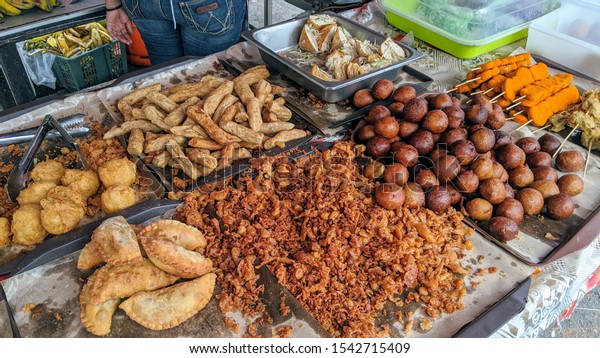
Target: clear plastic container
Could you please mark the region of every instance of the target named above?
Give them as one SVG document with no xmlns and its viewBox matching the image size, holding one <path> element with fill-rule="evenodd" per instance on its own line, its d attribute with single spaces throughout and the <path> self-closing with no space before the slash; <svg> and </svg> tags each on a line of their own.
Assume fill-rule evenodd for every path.
<svg viewBox="0 0 600 358">
<path fill-rule="evenodd" d="M 529 22 L 558 8 L 561 0 L 403 0 L 380 0 L 389 22 L 403 31 L 413 31 L 415 36 L 441 49 L 461 58 L 470 58 L 517 40 L 526 36 Z"/>
<path fill-rule="evenodd" d="M 589 43 L 600 46 L 600 0 L 563 0 L 561 7 L 561 14 L 558 25 L 558 32 L 562 33 Z"/>
</svg>

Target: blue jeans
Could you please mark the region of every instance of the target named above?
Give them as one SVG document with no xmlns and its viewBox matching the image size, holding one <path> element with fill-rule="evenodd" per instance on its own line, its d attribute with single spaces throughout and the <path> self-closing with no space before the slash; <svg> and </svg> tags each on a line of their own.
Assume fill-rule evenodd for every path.
<svg viewBox="0 0 600 358">
<path fill-rule="evenodd" d="M 135 24 L 145 44 L 151 63 L 154 65 L 186 55 L 204 56 L 227 49 L 239 40 L 246 11 L 246 0 L 122 0 L 123 6 Z"/>
</svg>

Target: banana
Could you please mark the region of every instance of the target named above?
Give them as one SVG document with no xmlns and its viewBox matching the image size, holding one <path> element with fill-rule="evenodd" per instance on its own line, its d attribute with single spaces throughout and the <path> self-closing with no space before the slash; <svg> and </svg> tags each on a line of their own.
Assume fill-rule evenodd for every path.
<svg viewBox="0 0 600 358">
<path fill-rule="evenodd" d="M 85 42 L 84 42 L 79 38 L 71 35 L 65 32 L 64 35 L 66 39 L 75 44 L 78 46 L 85 46 Z"/>
<path fill-rule="evenodd" d="M 67 55 L 65 54 L 69 51 L 69 47 L 65 38 L 64 35 L 61 34 L 57 36 L 56 41 L 57 39 L 58 48 L 63 55 Z"/>
<path fill-rule="evenodd" d="M 6 0 L 6 2 L 10 4 L 19 9 L 30 9 L 34 7 L 34 1 L 32 0 Z"/>
<path fill-rule="evenodd" d="M 61 6 L 61 1 L 59 0 L 49 0 L 50 5 L 55 8 L 59 6 L 60 4 Z"/>
<path fill-rule="evenodd" d="M 102 46 L 103 44 L 103 42 L 99 32 L 96 28 L 92 28 L 91 32 L 91 36 L 93 40 L 95 47 Z"/>
<path fill-rule="evenodd" d="M 58 48 L 58 44 L 56 38 L 54 37 L 49 37 L 46 41 L 46 42 L 50 47 L 54 48 Z"/>
<path fill-rule="evenodd" d="M 0 0 L 0 12 L 1 12 L 7 15 L 12 16 L 20 15 L 22 11 L 7 2 L 6 0 Z"/>
<path fill-rule="evenodd" d="M 53 7 L 49 2 L 48 0 L 32 0 L 34 1 L 34 5 L 42 10 L 49 12 L 52 12 L 53 8 Z"/>
</svg>

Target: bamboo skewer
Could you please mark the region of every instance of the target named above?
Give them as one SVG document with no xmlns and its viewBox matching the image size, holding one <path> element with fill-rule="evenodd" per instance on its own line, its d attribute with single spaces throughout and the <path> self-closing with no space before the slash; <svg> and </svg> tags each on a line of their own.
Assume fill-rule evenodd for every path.
<svg viewBox="0 0 600 358">
<path fill-rule="evenodd" d="M 478 91 L 471 93 L 471 95 L 484 94 L 490 93 L 489 92 L 494 90 L 494 88 L 488 88 L 490 89 Z"/>
<path fill-rule="evenodd" d="M 587 171 L 589 161 L 591 153 L 591 150 L 593 145 L 594 139 L 591 139 L 589 143 L 589 145 L 586 160 L 584 169 L 583 178 L 585 178 Z"/>
<path fill-rule="evenodd" d="M 518 103 L 515 103 L 510 106 L 505 108 L 505 110 L 509 110 L 521 104 L 521 102 L 516 102 Z"/>
<path fill-rule="evenodd" d="M 478 80 L 482 78 L 480 77 L 476 77 L 478 78 L 474 78 L 463 82 L 458 84 L 455 86 L 453 87 L 458 88 L 460 86 L 473 82 L 477 81 Z"/>
<path fill-rule="evenodd" d="M 526 98 L 528 96 L 524 95 L 520 97 L 519 97 L 512 101 L 514 103 L 518 101 L 520 101 Z"/>
<path fill-rule="evenodd" d="M 532 134 L 536 133 L 547 128 L 552 126 L 552 124 L 548 125 L 547 125 L 543 127 L 537 129 L 533 131 L 532 130 Z"/>
<path fill-rule="evenodd" d="M 501 92 L 501 93 L 491 99 L 490 100 L 491 103 L 493 103 L 498 99 L 505 94 L 505 92 Z"/>
<path fill-rule="evenodd" d="M 518 131 L 532 122 L 532 120 L 530 120 L 525 123 L 521 125 L 515 129 L 510 132 L 511 133 Z"/>
<path fill-rule="evenodd" d="M 577 124 L 566 137 L 553 155 L 552 158 L 555 158 L 558 154 L 564 145 L 571 136 L 579 126 L 579 123 L 577 123 Z"/>
<path fill-rule="evenodd" d="M 508 117 L 507 120 L 511 120 L 515 118 L 518 115 L 524 112 L 523 110 L 520 111 L 515 113 L 512 117 Z"/>
</svg>

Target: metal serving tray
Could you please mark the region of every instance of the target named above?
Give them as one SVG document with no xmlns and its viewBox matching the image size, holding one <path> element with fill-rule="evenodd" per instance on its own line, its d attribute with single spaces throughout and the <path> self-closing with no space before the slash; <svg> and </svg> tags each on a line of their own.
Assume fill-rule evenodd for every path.
<svg viewBox="0 0 600 358">
<path fill-rule="evenodd" d="M 89 127 L 94 123 L 99 123 L 106 127 L 114 126 L 114 122 L 98 98 L 93 92 L 92 93 L 78 94 L 59 100 L 52 98 L 28 112 L 25 109 L 0 117 L 0 133 L 6 133 L 27 128 L 35 127 L 41 123 L 45 114 L 49 114 L 58 119 L 77 113 L 82 113 L 88 116 L 83 126 Z M 149 200 L 161 198 L 165 195 L 165 188 L 150 170 L 139 159 L 135 161 L 139 181 L 133 186 L 141 200 Z M 20 245 L 10 245 L 0 249 L 0 276 L 9 273 L 30 248 Z M 46 140 L 35 157 L 39 160 L 44 160 L 46 156 L 53 158 L 61 154 L 60 149 L 61 145 L 65 143 L 61 140 Z M 0 155 L 0 160 L 5 164 L 17 164 L 21 157 L 12 155 L 4 150 Z M 79 227 L 72 231 L 76 231 L 88 223 L 106 216 L 102 211 L 92 217 L 86 217 L 80 222 Z M 0 174 L 0 184 L 4 184 L 9 172 Z M 51 236 L 44 241 L 53 240 L 57 237 Z M 41 243 L 34 250 L 44 247 Z M 69 232 L 58 237 L 69 236 Z M 21 146 L 27 146 L 29 143 L 22 143 Z"/>
<path fill-rule="evenodd" d="M 308 16 L 287 21 L 270 26 L 244 32 L 241 36 L 257 46 L 263 59 L 266 63 L 279 71 L 326 102 L 338 102 L 351 96 L 359 89 L 372 87 L 375 82 L 382 79 L 394 80 L 402 71 L 402 67 L 422 57 L 422 53 L 403 44 L 397 43 L 407 52 L 407 58 L 397 63 L 383 67 L 349 80 L 341 81 L 325 81 L 312 76 L 309 69 L 304 68 L 290 60 L 279 55 L 279 53 L 297 48 L 300 35 Z M 353 36 L 361 40 L 368 40 L 374 43 L 381 43 L 385 40 L 386 36 L 354 22 L 332 12 L 324 12 L 332 17 Z"/>
<path fill-rule="evenodd" d="M 188 57 L 163 65 L 152 67 L 137 73 L 132 73 L 119 79 L 111 86 L 98 92 L 98 96 L 114 120 L 115 125 L 124 121 L 122 115 L 116 108 L 116 104 L 119 99 L 134 89 L 156 83 L 160 83 L 167 87 L 180 83 L 199 79 L 206 74 L 211 74 L 219 77 L 236 76 L 242 72 L 215 56 L 208 56 L 204 58 Z M 237 161 L 227 168 L 198 179 L 184 188 L 175 187 L 173 183 L 173 174 L 170 166 L 159 168 L 149 163 L 145 166 L 156 174 L 168 191 L 192 191 L 203 185 L 220 181 L 241 173 L 250 167 L 249 159 Z M 263 155 L 272 156 L 294 149 L 312 140 L 320 131 L 313 125 L 305 120 L 293 111 L 291 122 L 295 124 L 297 128 L 307 130 L 312 133 L 306 137 L 287 142 L 284 148 L 276 147 L 267 151 L 252 151 L 253 158 Z M 186 179 L 181 173 L 180 179 Z M 125 144 L 126 139 L 122 138 Z"/>
</svg>

